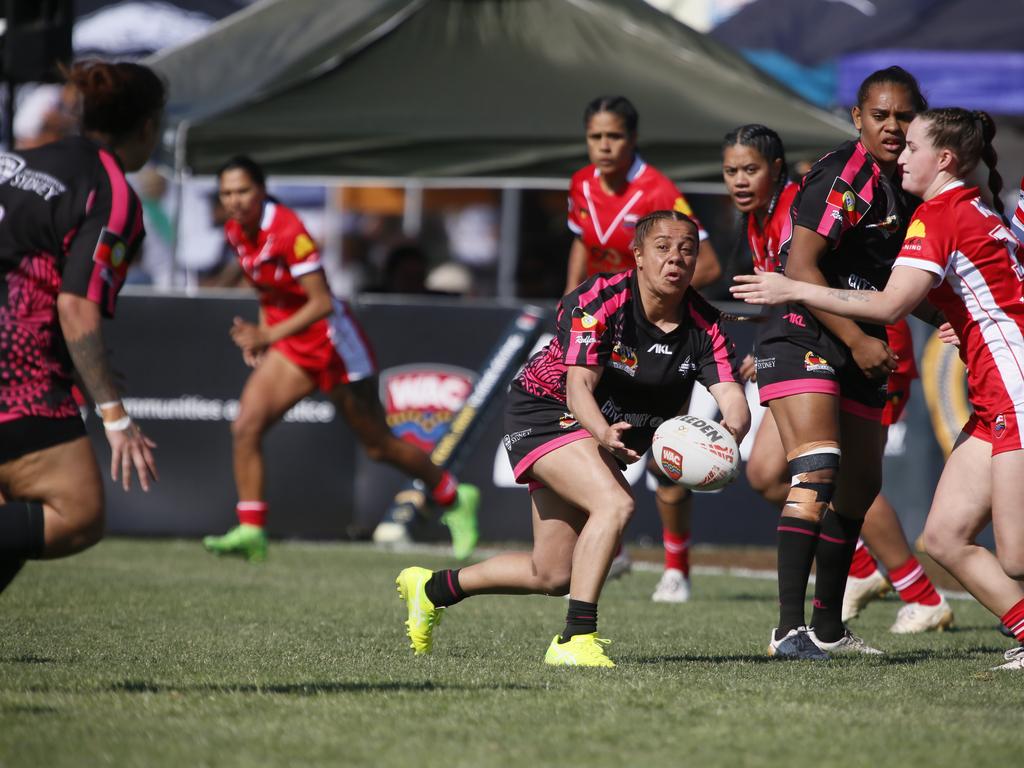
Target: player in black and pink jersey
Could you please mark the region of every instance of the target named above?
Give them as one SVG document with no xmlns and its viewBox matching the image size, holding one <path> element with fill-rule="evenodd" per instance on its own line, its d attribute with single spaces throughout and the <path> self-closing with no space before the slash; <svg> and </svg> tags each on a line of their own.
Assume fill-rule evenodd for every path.
<svg viewBox="0 0 1024 768">
<path fill-rule="evenodd" d="M 968 395 L 974 410 L 955 444 L 941 476 L 923 534 L 926 550 L 1007 626 L 1021 644 L 1005 653 L 1005 663 L 993 669 L 1024 670 L 1024 522 L 1019 509 L 1024 492 L 1024 315 L 1024 248 L 1004 222 L 999 194 L 1003 182 L 995 168 L 994 123 L 987 113 L 950 108 L 924 111 L 910 124 L 905 149 L 899 158 L 904 189 L 925 199 L 914 214 L 886 287 L 881 291 L 849 290 L 794 281 L 776 274 L 738 277 L 733 294 L 753 303 L 773 305 L 793 301 L 866 322 L 891 322 L 911 312 L 926 298 L 946 315 L 967 371 Z M 981 159 L 987 164 L 996 213 L 982 201 L 978 189 L 965 182 Z M 976 536 L 991 523 L 996 544 L 995 554 L 976 543 Z"/>
<path fill-rule="evenodd" d="M 734 204 L 747 220 L 747 236 L 755 272 L 776 271 L 781 267 L 780 248 L 792 235 L 791 205 L 799 186 L 789 180 L 783 142 L 773 130 L 759 123 L 741 126 L 726 135 L 723 148 L 723 177 Z M 911 551 L 896 513 L 881 493 L 866 514 L 862 535 L 889 571 L 889 577 L 905 603 L 890 631 L 901 634 L 946 628 L 954 618 L 948 603 L 938 592 Z M 747 461 L 746 472 L 750 485 L 772 504 L 783 507 L 789 494 L 791 484 L 785 454 L 771 411 L 765 408 Z M 912 379 L 917 378 L 912 340 L 905 319 L 887 328 L 888 340 L 898 359 L 896 370 L 889 376 L 886 402 L 881 421 L 886 427 L 898 421 L 909 397 Z M 889 589 L 889 583 L 879 570 L 872 554 L 859 539 L 844 592 L 842 621 L 852 618 L 870 601 Z M 756 381 L 756 361 L 748 354 L 740 368 L 744 380 Z"/>
<path fill-rule="evenodd" d="M 238 555 L 255 562 L 265 560 L 267 548 L 265 526 L 268 509 L 264 494 L 264 464 L 261 447 L 263 435 L 295 404 L 318 389 L 328 395 L 372 460 L 385 462 L 424 482 L 434 503 L 445 510 L 440 519 L 451 531 L 455 556 L 469 557 L 477 541 L 476 511 L 480 494 L 475 486 L 457 483 L 453 476 L 433 463 L 421 449 L 396 437 L 388 426 L 379 398 L 375 359 L 367 337 L 346 303 L 331 294 L 316 245 L 295 213 L 267 194 L 264 171 L 252 159 L 240 155 L 227 162 L 219 172 L 219 195 L 229 217 L 225 225 L 226 237 L 235 250 L 242 270 L 260 296 L 260 320 L 255 324 L 236 318 L 230 332 L 246 363 L 254 369 L 244 386 L 238 415 L 232 425 L 238 525 L 223 536 L 204 537 L 204 546 L 214 553 Z"/>
<path fill-rule="evenodd" d="M 740 440 L 749 428 L 749 411 L 736 374 L 732 343 L 718 325 L 719 314 L 689 286 L 697 260 L 698 236 L 695 222 L 677 211 L 656 211 L 637 222 L 633 253 L 637 267 L 626 272 L 594 275 L 561 300 L 555 338 L 529 361 L 510 389 L 504 442 L 517 481 L 529 485 L 533 512 L 534 551 L 504 554 L 457 571 L 407 568 L 397 577 L 398 588 L 408 607 L 407 629 L 416 655 L 432 651 L 433 631 L 444 609 L 471 595 L 491 593 L 570 595 L 565 629 L 549 643 L 546 664 L 614 667 L 597 632 L 597 602 L 609 568 L 633 509 L 632 492 L 620 468 L 640 459 L 651 443 L 655 427 L 684 407 L 696 380 L 708 387 L 720 406 L 724 426 Z"/>
<path fill-rule="evenodd" d="M 885 431 L 880 421 L 886 398 L 886 379 L 899 363 L 887 342 L 885 326 L 852 321 L 793 304 L 771 310 L 759 327 L 757 343 L 758 385 L 761 402 L 769 405 L 785 448 L 791 482 L 778 527 L 779 625 L 772 632 L 768 653 L 777 658 L 827 658 L 827 652 L 879 653 L 845 629 L 841 615 L 846 579 L 865 514 L 881 489 L 881 470 Z M 916 203 L 899 186 L 897 159 L 904 146 L 906 125 L 926 104 L 914 77 L 899 67 L 873 72 L 861 85 L 851 116 L 861 135 L 820 159 L 801 181 L 791 206 L 792 234 L 779 250 L 787 275 L 840 288 L 883 288 Z M 804 601 L 811 565 L 817 563 L 812 629 L 804 623 Z M 840 468 L 840 443 L 850 458 Z"/>
<path fill-rule="evenodd" d="M 72 390 L 75 374 L 100 411 L 111 450 L 111 477 L 129 490 L 133 468 L 144 491 L 157 476 L 151 443 L 126 413 L 107 358 L 100 319 L 113 316 L 118 293 L 144 235 L 141 203 L 124 176 L 142 167 L 157 144 L 166 88 L 150 69 L 136 64 L 87 61 L 72 66 L 67 77 L 81 99 L 81 135 L 23 152 L 0 153 L 0 592 L 10 583 L 27 559 L 50 559 L 74 554 L 96 543 L 103 535 L 104 487 Z"/>
<path fill-rule="evenodd" d="M 698 227 L 700 243 L 692 285 L 698 290 L 719 278 L 721 269 L 707 233 L 692 214 L 689 203 L 673 182 L 637 154 L 639 116 L 633 104 L 623 96 L 605 96 L 593 99 L 584 110 L 583 121 L 590 164 L 575 173 L 571 179 L 568 198 L 568 226 L 575 236 L 570 251 L 564 295 L 570 293 L 587 277 L 604 272 L 617 272 L 633 268 L 632 243 L 636 222 L 643 216 L 655 210 L 675 210 L 692 217 Z M 651 460 L 648 470 L 657 483 L 656 502 L 663 529 L 665 570 L 651 598 L 658 602 L 685 602 L 690 597 L 689 564 L 692 494 L 686 489 L 669 481 Z M 629 568 L 629 557 L 622 551 L 617 555 L 610 572 L 610 579 Z"/>
</svg>

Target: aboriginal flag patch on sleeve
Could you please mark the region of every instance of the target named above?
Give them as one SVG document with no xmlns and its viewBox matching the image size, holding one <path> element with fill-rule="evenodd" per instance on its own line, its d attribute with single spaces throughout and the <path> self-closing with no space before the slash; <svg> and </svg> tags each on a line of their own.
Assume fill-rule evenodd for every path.
<svg viewBox="0 0 1024 768">
<path fill-rule="evenodd" d="M 848 182 L 837 176 L 827 197 L 827 204 L 838 210 L 839 214 L 848 226 L 855 227 L 860 221 L 870 208 L 870 204 L 856 193 Z"/>
</svg>

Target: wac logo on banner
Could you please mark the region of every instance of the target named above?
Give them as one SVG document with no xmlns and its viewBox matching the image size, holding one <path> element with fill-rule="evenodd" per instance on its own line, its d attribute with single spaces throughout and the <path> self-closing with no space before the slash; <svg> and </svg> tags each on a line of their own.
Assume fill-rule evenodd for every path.
<svg viewBox="0 0 1024 768">
<path fill-rule="evenodd" d="M 430 453 L 472 391 L 477 379 L 475 372 L 459 367 L 422 363 L 390 368 L 380 373 L 380 397 L 385 409 L 388 425 L 397 436 Z"/>
</svg>

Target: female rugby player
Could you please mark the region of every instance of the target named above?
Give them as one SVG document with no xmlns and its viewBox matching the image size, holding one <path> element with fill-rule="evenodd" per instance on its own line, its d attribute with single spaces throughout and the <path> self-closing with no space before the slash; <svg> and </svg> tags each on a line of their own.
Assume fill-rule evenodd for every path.
<svg viewBox="0 0 1024 768">
<path fill-rule="evenodd" d="M 258 289 L 260 300 L 260 320 L 257 325 L 236 317 L 230 335 L 253 370 L 243 389 L 238 416 L 232 424 L 238 524 L 223 536 L 204 537 L 204 546 L 214 553 L 240 555 L 255 563 L 266 558 L 267 538 L 264 529 L 268 508 L 264 495 L 264 463 L 261 448 L 263 436 L 294 405 L 318 388 L 329 396 L 371 459 L 388 463 L 426 484 L 434 503 L 446 510 L 440 519 L 451 530 L 454 554 L 461 559 L 470 555 L 477 541 L 476 511 L 480 492 L 473 486 L 457 483 L 450 473 L 436 466 L 421 449 L 396 437 L 389 429 L 379 397 L 374 355 L 364 332 L 345 303 L 331 295 L 316 246 L 295 213 L 267 195 L 264 171 L 252 160 L 243 156 L 231 159 L 219 172 L 219 195 L 229 217 L 224 230 L 249 281 Z"/>
<path fill-rule="evenodd" d="M 722 423 L 739 441 L 749 428 L 749 412 L 741 386 L 737 383 L 732 344 L 718 325 L 718 312 L 689 287 L 697 261 L 698 231 L 693 221 L 682 213 L 667 210 L 651 213 L 637 222 L 633 252 L 637 268 L 620 273 L 595 275 L 561 300 L 555 339 L 529 361 L 511 388 L 506 418 L 506 447 L 516 478 L 531 489 L 534 536 L 533 552 L 503 554 L 460 570 L 431 571 L 417 567 L 405 568 L 396 581 L 408 610 L 407 629 L 415 655 L 432 652 L 433 632 L 445 608 L 469 596 L 488 593 L 570 595 L 565 629 L 549 643 L 545 664 L 614 667 L 597 632 L 597 603 L 604 581 L 634 506 L 630 488 L 620 468 L 639 459 L 649 447 L 657 424 L 680 413 L 696 380 L 708 387 L 724 415 Z"/>
<path fill-rule="evenodd" d="M 66 557 L 97 543 L 103 533 L 104 490 L 98 466 L 71 390 L 75 373 L 99 410 L 111 451 L 111 477 L 129 490 L 133 468 L 144 491 L 156 477 L 153 446 L 126 412 L 108 360 L 101 330 L 101 317 L 113 317 L 117 296 L 144 235 L 141 203 L 125 178 L 125 172 L 141 169 L 156 146 L 165 98 L 165 86 L 151 70 L 138 64 L 89 61 L 74 64 L 67 78 L 80 97 L 80 135 L 22 152 L 0 154 L 0 480 L 0 592 L 10 583 L 27 559 Z"/>
<path fill-rule="evenodd" d="M 792 235 L 790 206 L 799 186 L 790 182 L 782 141 L 772 129 L 753 123 L 739 127 L 725 136 L 723 151 L 723 178 L 735 206 L 746 218 L 748 240 L 756 273 L 781 269 L 780 248 Z M 901 609 L 890 631 L 901 634 L 946 628 L 953 622 L 953 613 L 946 600 L 936 590 L 910 549 L 895 511 L 880 493 L 866 514 L 862 536 L 882 560 L 896 589 L 906 605 Z M 745 468 L 749 483 L 770 502 L 782 508 L 791 489 L 785 454 L 771 411 L 766 408 Z M 889 378 L 886 403 L 881 421 L 886 427 L 898 421 L 909 397 L 912 380 L 917 377 L 910 329 L 904 320 L 887 328 L 889 343 L 899 358 L 897 368 Z M 843 600 L 842 621 L 852 619 L 871 600 L 884 594 L 890 586 L 866 547 L 859 540 L 848 578 Z M 748 355 L 740 369 L 745 380 L 756 380 L 756 360 Z"/>
<path fill-rule="evenodd" d="M 632 244 L 636 223 L 642 216 L 659 209 L 677 210 L 693 218 L 690 206 L 675 184 L 637 154 L 639 115 L 632 103 L 623 96 L 597 97 L 586 106 L 583 117 L 589 164 L 572 176 L 568 198 L 568 226 L 575 236 L 570 250 L 564 295 L 570 293 L 587 277 L 600 273 L 624 271 L 633 267 Z M 652 462 L 647 468 L 657 483 L 656 503 L 663 526 L 664 561 L 665 569 L 652 597 L 655 602 L 685 603 L 690 597 L 689 562 L 692 498 L 688 489 L 670 482 Z M 719 262 L 706 232 L 695 219 L 700 237 L 697 263 L 692 282 L 693 287 L 699 289 L 715 281 L 721 274 Z M 628 557 L 621 551 L 613 563 L 611 575 L 615 576 L 629 567 Z"/>
<path fill-rule="evenodd" d="M 1024 526 L 1018 509 L 1024 490 L 1024 456 L 1020 427 L 1024 412 L 1024 250 L 1003 220 L 999 192 L 1002 186 L 992 142 L 996 127 L 987 113 L 950 108 L 924 111 L 909 126 L 906 147 L 899 159 L 903 188 L 926 201 L 916 210 L 886 286 L 882 291 L 862 291 L 797 282 L 777 274 L 736 277 L 735 296 L 759 305 L 792 302 L 868 322 L 891 323 L 912 311 L 926 298 L 946 315 L 959 341 L 960 355 L 968 369 L 968 394 L 974 410 L 956 442 L 939 481 L 923 535 L 926 550 L 1009 628 L 1020 644 L 1024 642 Z M 989 185 L 998 214 L 983 203 L 978 189 L 964 182 L 981 159 L 989 167 Z M 1024 670 L 1024 643 L 1006 652 L 1001 670 Z M 976 535 L 992 523 L 997 553 L 976 544 Z"/>
</svg>

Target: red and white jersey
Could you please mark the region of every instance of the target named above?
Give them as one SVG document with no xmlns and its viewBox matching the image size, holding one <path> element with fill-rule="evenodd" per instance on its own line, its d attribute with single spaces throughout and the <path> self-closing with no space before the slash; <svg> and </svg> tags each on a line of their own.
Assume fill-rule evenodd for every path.
<svg viewBox="0 0 1024 768">
<path fill-rule="evenodd" d="M 1024 178 L 1022 178 L 1020 192 L 1019 190 L 1017 204 L 1011 219 L 1011 225 L 1015 235 L 1022 242 L 1024 242 Z"/>
<path fill-rule="evenodd" d="M 961 340 L 960 355 L 968 370 L 968 392 L 976 413 L 990 423 L 1005 411 L 1024 411 L 1024 248 L 1005 225 L 1002 219 L 983 203 L 976 187 L 966 187 L 961 180 L 946 185 L 939 194 L 919 207 L 910 223 L 902 249 L 894 265 L 922 269 L 935 274 L 936 285 L 927 298 L 944 313 Z"/>
<path fill-rule="evenodd" d="M 707 233 L 693 215 L 688 202 L 671 180 L 636 156 L 626 178 L 627 184 L 621 192 L 612 194 L 605 192 L 600 180 L 600 172 L 593 163 L 575 173 L 571 179 L 568 200 L 568 227 L 583 243 L 588 250 L 587 277 L 604 272 L 616 272 L 632 269 L 635 265 L 631 245 L 637 221 L 645 215 L 658 210 L 676 210 L 692 218 L 697 223 L 700 241 L 707 239 Z"/>
<path fill-rule="evenodd" d="M 246 276 L 258 291 L 261 305 L 268 325 L 273 325 L 293 314 L 306 303 L 307 297 L 297 279 L 303 275 L 322 270 L 322 266 L 317 248 L 298 216 L 287 207 L 272 200 L 266 200 L 255 242 L 247 238 L 238 222 L 230 219 L 225 225 L 225 235 L 236 251 L 240 265 Z"/>
<path fill-rule="evenodd" d="M 790 239 L 792 232 L 791 204 L 799 188 L 798 184 L 790 182 L 783 189 L 772 213 L 762 228 L 754 215 L 749 215 L 747 231 L 754 269 L 760 271 L 780 271 L 781 263 L 779 252 L 782 244 Z"/>
</svg>

